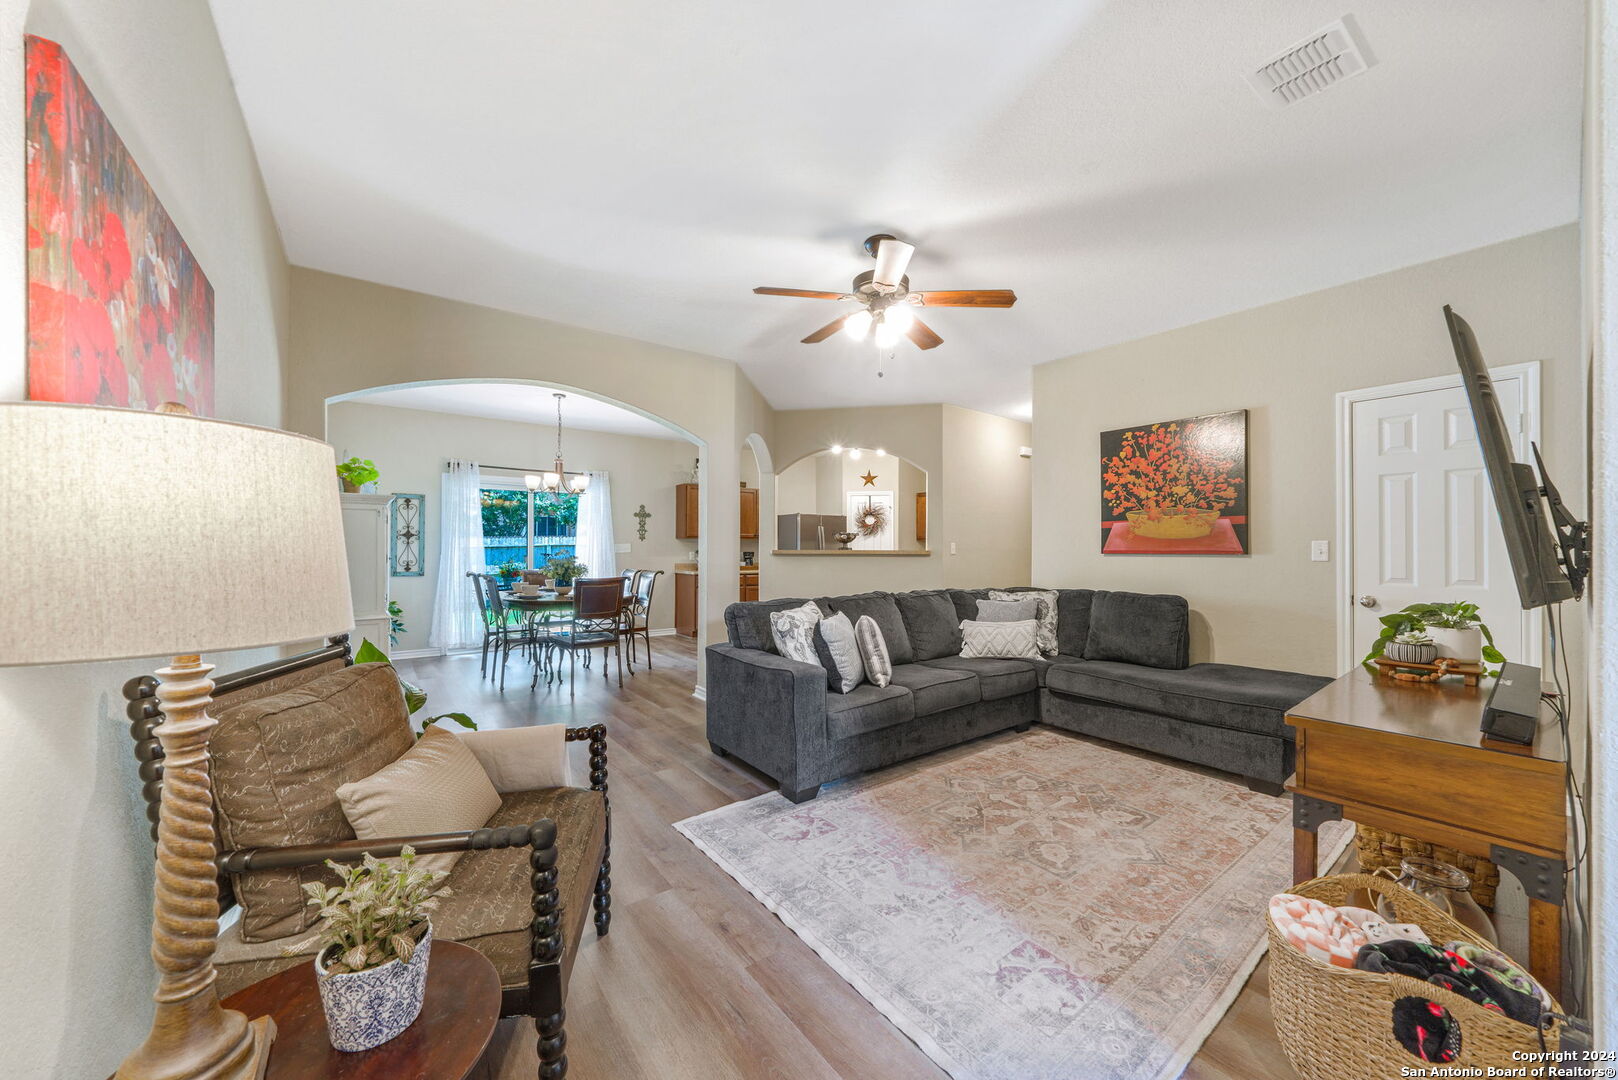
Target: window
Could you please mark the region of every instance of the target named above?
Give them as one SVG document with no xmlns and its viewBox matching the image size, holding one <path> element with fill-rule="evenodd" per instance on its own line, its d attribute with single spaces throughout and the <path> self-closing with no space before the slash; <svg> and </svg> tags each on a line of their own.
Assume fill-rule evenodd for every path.
<svg viewBox="0 0 1618 1080">
<path fill-rule="evenodd" d="M 576 546 L 576 527 L 579 495 L 532 492 L 519 483 L 484 485 L 481 495 L 486 572 L 495 572 L 502 565 L 513 562 L 525 568 L 539 568 L 551 557 L 574 555 Z"/>
</svg>

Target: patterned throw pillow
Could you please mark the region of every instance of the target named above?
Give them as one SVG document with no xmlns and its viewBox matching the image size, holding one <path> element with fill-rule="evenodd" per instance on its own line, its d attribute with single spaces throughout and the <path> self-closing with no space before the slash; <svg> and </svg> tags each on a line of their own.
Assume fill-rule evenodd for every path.
<svg viewBox="0 0 1618 1080">
<path fill-rule="evenodd" d="M 988 622 L 964 620 L 960 624 L 963 635 L 963 646 L 960 656 L 964 658 L 982 657 L 1038 659 L 1040 655 L 1037 645 L 1037 622 L 1033 620 L 1014 622 Z"/>
<path fill-rule="evenodd" d="M 820 661 L 827 667 L 830 687 L 837 693 L 847 694 L 865 680 L 866 673 L 853 626 L 846 614 L 840 612 L 820 620 L 816 625 L 820 649 L 825 652 Z"/>
<path fill-rule="evenodd" d="M 791 660 L 818 665 L 819 661 L 815 646 L 815 627 L 822 617 L 819 607 L 811 601 L 800 607 L 770 614 L 772 638 L 781 655 Z"/>
<path fill-rule="evenodd" d="M 1057 621 L 1058 617 L 1057 605 L 1058 593 L 1053 590 L 1028 590 L 1016 592 L 1001 590 L 990 590 L 989 599 L 997 601 L 1018 601 L 1036 597 L 1041 601 L 1038 616 L 1037 639 L 1039 652 L 1052 657 L 1058 653 Z"/>
<path fill-rule="evenodd" d="M 855 624 L 855 637 L 868 680 L 880 688 L 888 686 L 891 682 L 893 667 L 881 629 L 875 619 L 868 615 L 862 615 Z"/>
</svg>

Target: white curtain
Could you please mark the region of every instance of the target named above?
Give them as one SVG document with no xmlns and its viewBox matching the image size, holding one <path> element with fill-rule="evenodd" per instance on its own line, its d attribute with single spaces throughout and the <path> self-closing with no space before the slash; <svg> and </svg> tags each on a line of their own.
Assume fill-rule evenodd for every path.
<svg viewBox="0 0 1618 1080">
<path fill-rule="evenodd" d="M 429 642 L 432 647 L 446 650 L 476 647 L 481 644 L 483 635 L 482 617 L 468 572 L 483 572 L 485 568 L 479 469 L 476 463 L 451 461 L 442 479 L 438 578 Z"/>
<path fill-rule="evenodd" d="M 587 576 L 593 578 L 617 576 L 615 541 L 613 529 L 609 473 L 590 470 L 587 489 L 580 499 L 577 521 L 577 537 L 576 558 L 587 567 Z"/>
</svg>

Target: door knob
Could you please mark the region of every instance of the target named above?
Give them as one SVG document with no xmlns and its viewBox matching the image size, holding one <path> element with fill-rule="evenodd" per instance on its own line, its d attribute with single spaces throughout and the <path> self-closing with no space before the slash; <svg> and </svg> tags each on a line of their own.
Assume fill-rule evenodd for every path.
<svg viewBox="0 0 1618 1080">
<path fill-rule="evenodd" d="M 1377 599 L 1373 596 L 1369 595 L 1361 595 L 1358 600 L 1361 606 L 1368 608 L 1376 607 Z"/>
</svg>

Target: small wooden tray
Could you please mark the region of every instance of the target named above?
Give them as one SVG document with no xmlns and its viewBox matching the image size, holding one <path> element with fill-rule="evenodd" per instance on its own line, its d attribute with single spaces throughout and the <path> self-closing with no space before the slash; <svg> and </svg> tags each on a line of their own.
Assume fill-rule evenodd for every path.
<svg viewBox="0 0 1618 1080">
<path fill-rule="evenodd" d="M 1393 661 L 1385 657 L 1378 657 L 1373 660 L 1383 677 L 1391 678 L 1395 671 L 1403 670 L 1429 672 L 1435 672 L 1439 670 L 1437 662 L 1429 664 Z M 1453 661 L 1448 665 L 1447 674 L 1462 677 L 1466 686 L 1476 686 L 1480 677 L 1486 670 L 1482 664 L 1476 662 L 1470 663 Z"/>
</svg>

